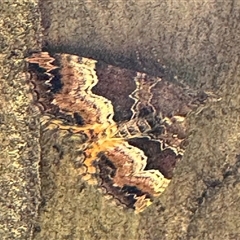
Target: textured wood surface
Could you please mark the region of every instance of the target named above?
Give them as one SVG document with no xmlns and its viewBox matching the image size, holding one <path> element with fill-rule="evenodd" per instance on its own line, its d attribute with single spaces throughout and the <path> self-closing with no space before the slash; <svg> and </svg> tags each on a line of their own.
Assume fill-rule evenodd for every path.
<svg viewBox="0 0 240 240">
<path fill-rule="evenodd" d="M 26 82 L 27 78 L 24 68 L 25 64 L 24 58 L 30 49 L 39 49 L 41 40 L 40 33 L 40 17 L 36 1 L 15 1 L 13 5 L 10 1 L 2 1 L 0 9 L 0 26 L 1 30 L 0 35 L 0 105 L 1 112 L 0 117 L 0 189 L 0 233 L 1 239 L 31 239 L 34 232 L 37 228 L 38 207 L 40 203 L 40 182 L 39 173 L 40 147 L 39 143 L 40 129 L 37 114 L 30 106 L 29 87 Z"/>
</svg>

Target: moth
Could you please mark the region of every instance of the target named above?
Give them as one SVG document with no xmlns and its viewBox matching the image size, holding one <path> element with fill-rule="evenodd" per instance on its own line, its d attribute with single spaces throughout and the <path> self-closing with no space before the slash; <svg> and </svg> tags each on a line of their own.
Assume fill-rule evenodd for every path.
<svg viewBox="0 0 240 240">
<path fill-rule="evenodd" d="M 72 135 L 84 134 L 85 140 L 82 149 L 84 156 L 82 163 L 85 170 L 80 172 L 81 177 L 90 184 L 95 184 L 104 189 L 106 194 L 111 195 L 119 202 L 129 208 L 133 208 L 137 214 L 150 205 L 155 197 L 160 195 L 167 187 L 173 175 L 173 170 L 176 164 L 182 157 L 186 146 L 187 128 L 186 115 L 200 104 L 197 94 L 190 94 L 183 86 L 169 82 L 161 78 L 147 75 L 143 73 L 121 68 L 91 59 L 69 54 L 56 54 L 52 56 L 47 52 L 33 53 L 27 60 L 34 99 L 34 104 L 39 107 L 42 114 L 49 116 L 49 126 L 55 125 L 59 129 L 69 130 Z"/>
</svg>

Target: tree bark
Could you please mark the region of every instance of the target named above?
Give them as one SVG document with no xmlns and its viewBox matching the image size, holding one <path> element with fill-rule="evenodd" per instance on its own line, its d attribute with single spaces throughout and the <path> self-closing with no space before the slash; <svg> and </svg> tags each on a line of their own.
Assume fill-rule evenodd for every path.
<svg viewBox="0 0 240 240">
<path fill-rule="evenodd" d="M 24 68 L 24 59 L 27 53 L 31 49 L 40 49 L 41 44 L 40 17 L 38 6 L 36 1 L 10 1 L 2 1 L 0 9 L 1 26 L 0 39 L 0 78 L 1 100 L 0 106 L 1 110 L 0 119 L 0 143 L 0 187 L 1 191 L 0 200 L 0 233 L 1 239 L 28 239 L 32 238 L 34 230 L 37 225 L 38 209 L 40 202 L 40 183 L 39 172 L 40 150 L 39 140 L 40 130 L 37 114 L 33 112 L 30 106 L 31 98 L 29 98 L 29 88 L 27 84 L 27 77 Z"/>
</svg>

